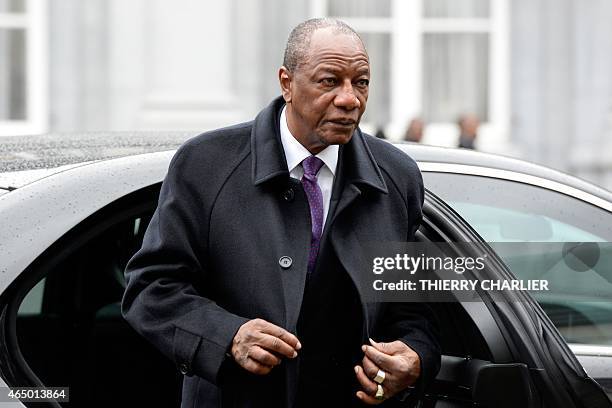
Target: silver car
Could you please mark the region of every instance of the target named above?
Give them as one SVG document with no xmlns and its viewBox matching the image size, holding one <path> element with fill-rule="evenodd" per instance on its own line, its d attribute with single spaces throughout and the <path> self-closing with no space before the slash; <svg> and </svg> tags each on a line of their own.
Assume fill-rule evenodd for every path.
<svg viewBox="0 0 612 408">
<path fill-rule="evenodd" d="M 507 407 L 612 407 L 612 281 L 607 256 L 600 256 L 591 268 L 578 273 L 566 265 L 564 254 L 533 254 L 517 260 L 496 251 L 493 242 L 612 242 L 612 194 L 578 179 L 522 161 L 475 152 L 398 143 L 398 147 L 417 160 L 423 173 L 427 192 L 419 240 L 437 242 L 468 242 L 491 256 L 484 275 L 492 279 L 543 276 L 556 283 L 552 292 L 541 298 L 519 291 L 516 298 L 498 301 L 481 292 L 478 301 L 433 304 L 440 322 L 443 352 L 442 369 L 421 406 L 450 407 L 484 406 Z M 87 407 L 126 406 L 180 406 L 181 373 L 123 321 L 120 311 L 120 300 L 125 286 L 123 271 L 127 261 L 138 248 L 156 204 L 160 186 L 174 151 L 162 151 L 101 160 L 90 156 L 87 163 L 62 162 L 63 167 L 29 172 L 9 173 L 0 179 L 0 387 L 69 387 L 69 406 Z M 539 260 L 557 257 L 554 269 Z M 29 405 L 33 399 L 24 398 L 14 406 Z M 63 406 L 65 402 L 46 402 L 50 406 Z"/>
</svg>

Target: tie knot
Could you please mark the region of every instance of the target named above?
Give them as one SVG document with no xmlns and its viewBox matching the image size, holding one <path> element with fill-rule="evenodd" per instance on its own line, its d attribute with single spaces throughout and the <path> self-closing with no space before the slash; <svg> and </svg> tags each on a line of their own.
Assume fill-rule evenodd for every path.
<svg viewBox="0 0 612 408">
<path fill-rule="evenodd" d="M 316 177 L 316 175 L 322 166 L 324 161 L 315 156 L 310 156 L 305 159 L 302 163 L 304 171 L 304 174 L 310 177 Z"/>
</svg>

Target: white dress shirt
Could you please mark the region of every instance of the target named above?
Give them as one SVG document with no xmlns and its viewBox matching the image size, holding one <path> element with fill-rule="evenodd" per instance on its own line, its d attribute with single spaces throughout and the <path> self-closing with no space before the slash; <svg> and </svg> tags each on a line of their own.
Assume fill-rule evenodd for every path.
<svg viewBox="0 0 612 408">
<path fill-rule="evenodd" d="M 280 118 L 280 128 L 281 140 L 285 154 L 288 169 L 291 177 L 300 180 L 304 173 L 302 165 L 303 160 L 312 155 L 304 146 L 297 141 L 288 128 L 284 106 Z M 323 227 L 325 224 L 328 212 L 329 212 L 332 190 L 338 159 L 339 145 L 330 145 L 314 156 L 322 160 L 324 164 L 319 171 L 317 177 L 317 181 L 322 193 L 324 210 L 323 219 Z"/>
</svg>

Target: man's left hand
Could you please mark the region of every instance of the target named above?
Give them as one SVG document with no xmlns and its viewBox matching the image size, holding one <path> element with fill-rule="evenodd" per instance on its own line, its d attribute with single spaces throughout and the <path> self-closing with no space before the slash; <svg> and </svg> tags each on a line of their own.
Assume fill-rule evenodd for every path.
<svg viewBox="0 0 612 408">
<path fill-rule="evenodd" d="M 398 340 L 390 343 L 377 343 L 370 339 L 371 345 L 365 345 L 361 347 L 365 354 L 361 366 L 354 366 L 357 378 L 363 389 L 357 392 L 357 397 L 365 403 L 372 405 L 378 404 L 402 391 L 415 383 L 421 372 L 420 358 L 417 353 L 404 343 Z M 382 399 L 375 398 L 378 386 L 374 380 L 379 370 L 385 371 L 385 378 L 382 384 L 384 395 Z"/>
</svg>

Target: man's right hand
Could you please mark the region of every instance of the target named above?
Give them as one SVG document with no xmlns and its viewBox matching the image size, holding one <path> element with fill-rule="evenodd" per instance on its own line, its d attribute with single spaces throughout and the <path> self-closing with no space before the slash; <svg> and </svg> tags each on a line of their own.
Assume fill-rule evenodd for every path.
<svg viewBox="0 0 612 408">
<path fill-rule="evenodd" d="M 253 319 L 243 324 L 234 337 L 231 348 L 231 353 L 235 361 L 243 368 L 252 373 L 260 375 L 266 375 L 276 366 L 280 364 L 282 357 L 291 358 L 297 357 L 297 351 L 301 349 L 301 345 L 297 337 L 286 330 L 262 319 Z"/>
</svg>

